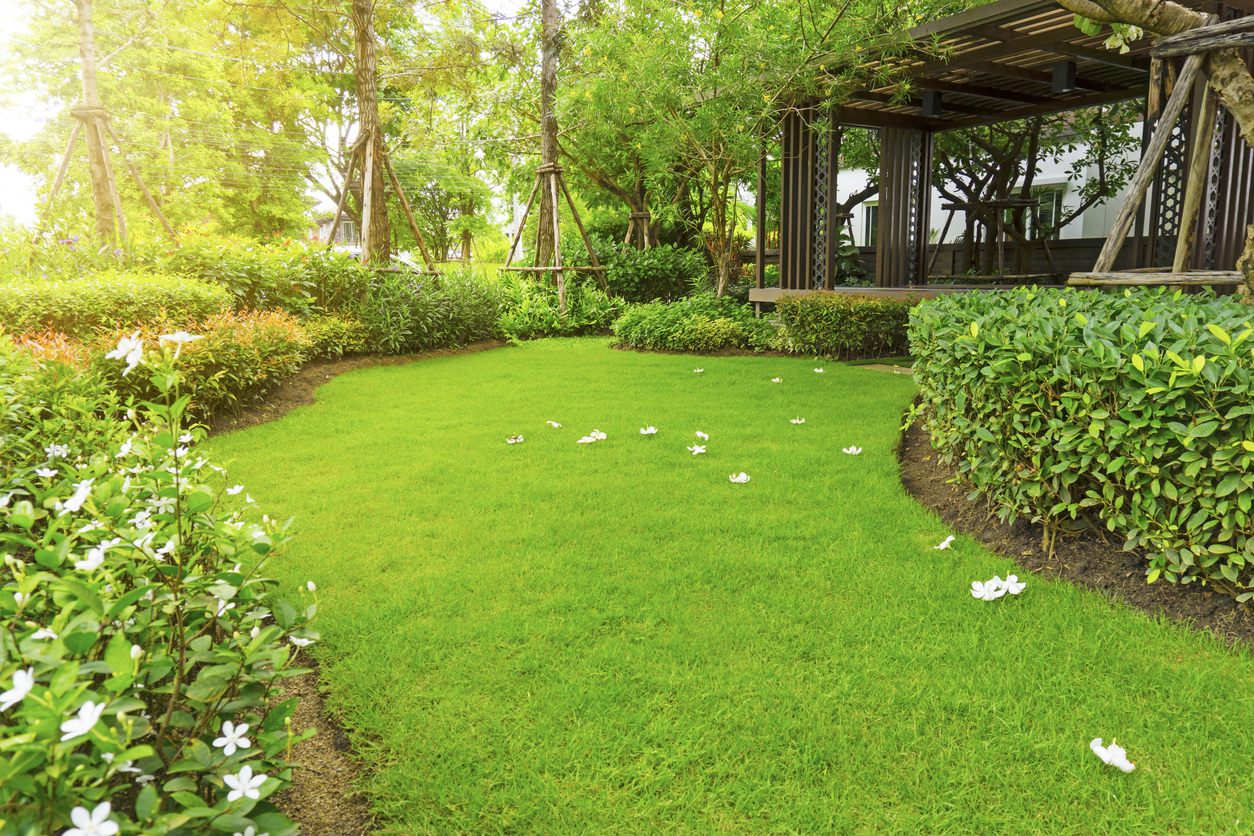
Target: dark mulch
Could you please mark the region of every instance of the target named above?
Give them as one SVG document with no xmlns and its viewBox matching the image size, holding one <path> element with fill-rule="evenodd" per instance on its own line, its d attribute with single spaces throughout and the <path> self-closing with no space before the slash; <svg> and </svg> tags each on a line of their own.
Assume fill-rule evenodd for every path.
<svg viewBox="0 0 1254 836">
<path fill-rule="evenodd" d="M 1042 549 L 1042 527 L 1019 520 L 1012 524 L 1003 523 L 986 501 L 966 499 L 970 489 L 957 486 L 954 469 L 938 461 L 925 433 L 917 423 L 905 432 L 899 450 L 902 483 L 918 502 L 936 512 L 953 530 L 970 535 L 1034 575 L 1062 579 L 1079 586 L 1095 589 L 1154 615 L 1209 632 L 1229 646 L 1254 644 L 1254 614 L 1228 597 L 1194 585 L 1185 587 L 1145 583 L 1146 560 L 1141 552 L 1124 552 L 1117 537 L 1109 541 L 1089 532 L 1058 538 L 1053 557 Z M 292 724 L 297 732 L 313 726 L 319 733 L 294 748 L 293 757 L 302 767 L 294 772 L 293 785 L 272 800 L 301 827 L 302 836 L 363 836 L 377 832 L 368 800 L 353 790 L 354 783 L 369 767 L 354 756 L 345 728 L 324 708 L 315 660 L 304 654 L 296 661 L 313 672 L 286 681 L 284 694 L 301 698 Z M 295 408 L 313 403 L 316 388 L 343 372 L 380 365 L 401 365 L 435 357 L 453 356 L 507 346 L 503 341 L 486 341 L 459 348 L 394 357 L 371 356 L 310 363 L 259 405 L 211 421 L 210 435 L 228 432 L 275 420 Z M 712 354 L 731 356 L 754 354 L 731 350 Z"/>
</svg>

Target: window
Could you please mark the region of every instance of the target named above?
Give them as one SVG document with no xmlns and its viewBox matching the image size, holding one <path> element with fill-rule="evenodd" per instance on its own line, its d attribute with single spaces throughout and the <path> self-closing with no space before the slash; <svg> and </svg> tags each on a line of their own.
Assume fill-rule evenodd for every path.
<svg viewBox="0 0 1254 836">
<path fill-rule="evenodd" d="M 340 244 L 351 245 L 358 243 L 357 232 L 354 222 L 350 220 L 342 220 L 340 230 Z"/>
<path fill-rule="evenodd" d="M 1039 207 L 1036 214 L 1036 219 L 1032 227 L 1032 234 L 1034 238 L 1042 237 L 1042 231 L 1048 231 L 1047 239 L 1057 241 L 1060 237 L 1060 232 L 1055 228 L 1057 223 L 1063 218 L 1062 203 L 1063 193 L 1061 189 L 1042 189 L 1035 196 L 1039 197 Z"/>
<path fill-rule="evenodd" d="M 869 202 L 865 204 L 866 206 L 866 211 L 864 215 L 865 221 L 865 236 L 866 246 L 876 246 L 877 240 L 879 208 L 878 202 Z"/>
</svg>

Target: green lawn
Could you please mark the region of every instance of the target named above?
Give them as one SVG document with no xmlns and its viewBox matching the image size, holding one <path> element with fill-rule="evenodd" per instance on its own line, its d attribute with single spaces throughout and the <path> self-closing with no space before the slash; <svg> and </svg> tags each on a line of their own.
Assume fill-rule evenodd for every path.
<svg viewBox="0 0 1254 836">
<path fill-rule="evenodd" d="M 1206 637 L 1157 622 L 1092 594 L 1031 578 L 1022 596 L 981 603 L 967 593 L 971 582 L 1015 569 L 963 536 L 947 551 L 932 549 L 950 532 L 900 488 L 893 448 L 914 386 L 907 376 L 796 359 L 660 356 L 607 350 L 604 339 L 562 340 L 346 374 L 319 389 L 317 405 L 208 445 L 271 516 L 295 516 L 298 540 L 269 570 L 292 588 L 312 578 L 319 586 L 322 676 L 372 771 L 363 784 L 391 834 L 1231 834 L 1252 832 L 1254 665 Z M 1127 775 L 1099 762 L 1087 745 L 1115 735 L 1140 768 Z M 697 429 L 710 434 L 706 455 L 689 454 Z M 594 428 L 609 434 L 604 442 L 574 443 Z M 749 484 L 730 484 L 729 473 L 750 473 Z"/>
</svg>

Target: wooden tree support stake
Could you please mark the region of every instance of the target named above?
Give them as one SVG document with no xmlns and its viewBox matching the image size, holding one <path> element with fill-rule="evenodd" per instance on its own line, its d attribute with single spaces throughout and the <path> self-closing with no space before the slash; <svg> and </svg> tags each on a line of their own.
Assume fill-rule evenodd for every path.
<svg viewBox="0 0 1254 836">
<path fill-rule="evenodd" d="M 328 238 L 327 245 L 328 251 L 333 247 L 337 230 L 343 213 L 356 163 L 357 149 L 355 143 L 349 154 L 349 161 L 346 172 L 344 183 Z"/>
<path fill-rule="evenodd" d="M 411 229 L 424 260 L 428 273 L 434 275 L 439 273 L 428 251 L 414 215 L 408 201 L 403 192 L 390 160 L 390 153 L 385 145 L 383 149 L 383 161 L 392 186 L 399 200 L 410 225 Z"/>
<path fill-rule="evenodd" d="M 121 141 L 108 122 L 106 121 L 105 126 L 109 134 L 122 152 L 122 156 L 127 165 L 130 172 L 153 211 L 171 238 L 176 236 L 174 231 L 144 182 L 139 171 L 130 161 Z"/>
</svg>

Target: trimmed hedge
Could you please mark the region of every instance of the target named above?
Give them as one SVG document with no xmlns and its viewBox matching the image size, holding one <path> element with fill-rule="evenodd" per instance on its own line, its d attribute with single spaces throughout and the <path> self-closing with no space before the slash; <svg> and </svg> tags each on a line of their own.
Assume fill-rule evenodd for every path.
<svg viewBox="0 0 1254 836">
<path fill-rule="evenodd" d="M 750 309 L 729 298 L 720 299 L 711 293 L 701 293 L 674 303 L 656 302 L 634 306 L 614 323 L 614 332 L 618 343 L 627 347 L 650 350 L 700 351 L 727 348 L 749 348 L 760 350 L 768 348 L 774 335 L 774 328 L 765 320 L 756 319 Z"/>
<path fill-rule="evenodd" d="M 817 291 L 809 294 L 782 296 L 776 300 L 775 309 L 782 326 L 777 343 L 781 349 L 790 353 L 822 356 L 837 360 L 902 355 L 908 352 L 907 332 L 911 308 L 917 301 L 904 301 L 831 292 Z"/>
<path fill-rule="evenodd" d="M 1025 289 L 1006 293 L 976 293 L 948 296 L 920 305 L 911 317 L 910 336 L 922 401 L 917 408 L 940 456 L 951 463 L 1008 518 L 1023 515 L 1046 524 L 1047 539 L 1076 519 L 1103 526 L 1126 540 L 1126 548 L 1144 547 L 1150 560 L 1149 580 L 1211 583 L 1244 601 L 1254 597 L 1254 403 L 1254 312 L 1232 300 L 1154 290 L 1120 295 Z"/>
<path fill-rule="evenodd" d="M 106 272 L 91 278 L 69 281 L 40 282 L 0 285 L 0 322 L 12 333 L 53 330 L 73 338 L 84 339 L 105 330 L 144 321 L 163 308 L 170 316 L 180 319 L 201 319 L 230 308 L 231 296 L 226 290 L 206 283 L 164 275 Z"/>
</svg>

